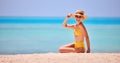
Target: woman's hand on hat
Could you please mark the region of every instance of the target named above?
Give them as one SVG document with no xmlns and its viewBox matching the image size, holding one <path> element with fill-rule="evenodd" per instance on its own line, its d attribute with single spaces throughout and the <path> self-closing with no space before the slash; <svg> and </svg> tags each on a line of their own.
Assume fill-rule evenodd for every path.
<svg viewBox="0 0 120 63">
<path fill-rule="evenodd" d="M 72 15 L 73 14 L 68 14 L 66 18 L 70 18 Z"/>
</svg>

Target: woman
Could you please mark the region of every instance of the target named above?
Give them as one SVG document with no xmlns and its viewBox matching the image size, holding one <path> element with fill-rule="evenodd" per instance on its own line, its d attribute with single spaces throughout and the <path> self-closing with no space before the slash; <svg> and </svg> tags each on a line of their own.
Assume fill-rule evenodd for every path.
<svg viewBox="0 0 120 63">
<path fill-rule="evenodd" d="M 90 44 L 89 37 L 87 33 L 86 29 L 82 22 L 83 19 L 84 21 L 87 17 L 84 15 L 84 11 L 78 10 L 74 13 L 76 14 L 69 14 L 67 15 L 65 20 L 64 21 L 62 25 L 64 26 L 62 27 L 68 28 L 74 30 L 74 32 L 75 42 L 70 44 L 68 44 L 64 46 L 60 47 L 59 52 L 62 53 L 67 53 L 71 52 L 76 53 L 84 53 L 85 52 L 84 39 L 85 38 L 86 39 L 87 49 L 87 53 L 90 53 Z M 67 22 L 70 17 L 72 17 L 76 19 L 76 24 L 72 25 L 68 25 Z"/>
</svg>

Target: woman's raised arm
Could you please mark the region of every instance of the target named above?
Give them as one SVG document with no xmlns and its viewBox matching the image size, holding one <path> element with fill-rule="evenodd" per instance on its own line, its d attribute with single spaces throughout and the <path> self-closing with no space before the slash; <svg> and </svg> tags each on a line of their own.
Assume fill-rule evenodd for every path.
<svg viewBox="0 0 120 63">
<path fill-rule="evenodd" d="M 65 19 L 62 25 L 63 27 L 67 28 L 74 29 L 74 25 L 68 25 L 67 23 L 69 19 L 72 15 L 73 14 L 68 14 Z"/>
</svg>

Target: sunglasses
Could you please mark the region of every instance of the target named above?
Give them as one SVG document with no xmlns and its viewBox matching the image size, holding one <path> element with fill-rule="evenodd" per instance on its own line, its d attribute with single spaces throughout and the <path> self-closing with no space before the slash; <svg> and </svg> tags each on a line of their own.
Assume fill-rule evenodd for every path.
<svg viewBox="0 0 120 63">
<path fill-rule="evenodd" d="M 75 15 L 76 18 L 82 18 L 84 16 L 81 16 Z"/>
</svg>

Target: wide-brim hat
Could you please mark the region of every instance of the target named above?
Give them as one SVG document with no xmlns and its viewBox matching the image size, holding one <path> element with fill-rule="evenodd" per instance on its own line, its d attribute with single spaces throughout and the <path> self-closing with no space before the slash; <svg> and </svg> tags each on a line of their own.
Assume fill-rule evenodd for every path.
<svg viewBox="0 0 120 63">
<path fill-rule="evenodd" d="M 84 21 L 85 19 L 86 21 L 87 17 L 88 16 L 84 15 L 84 11 L 80 10 L 77 10 L 74 15 L 73 13 L 72 16 L 73 18 L 77 18 L 74 16 L 79 15 L 77 16 L 82 16 Z"/>
</svg>

